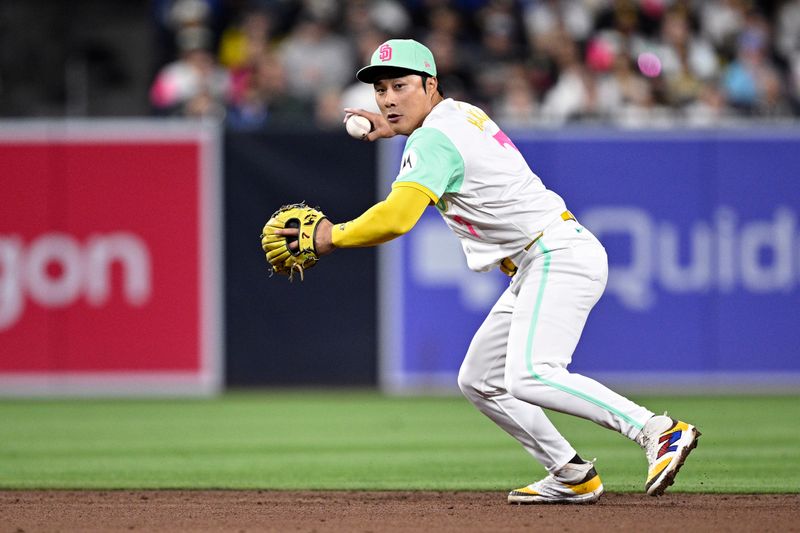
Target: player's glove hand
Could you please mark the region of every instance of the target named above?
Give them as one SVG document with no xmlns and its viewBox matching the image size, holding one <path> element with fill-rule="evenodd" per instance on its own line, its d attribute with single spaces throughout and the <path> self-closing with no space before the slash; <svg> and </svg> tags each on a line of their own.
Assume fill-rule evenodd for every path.
<svg viewBox="0 0 800 533">
<path fill-rule="evenodd" d="M 261 239 L 262 248 L 273 273 L 288 275 L 291 280 L 295 272 L 299 272 L 302 280 L 304 271 L 314 266 L 317 262 L 319 257 L 315 245 L 315 235 L 320 222 L 327 218 L 322 212 L 303 203 L 283 205 L 273 214 L 262 230 Z"/>
</svg>

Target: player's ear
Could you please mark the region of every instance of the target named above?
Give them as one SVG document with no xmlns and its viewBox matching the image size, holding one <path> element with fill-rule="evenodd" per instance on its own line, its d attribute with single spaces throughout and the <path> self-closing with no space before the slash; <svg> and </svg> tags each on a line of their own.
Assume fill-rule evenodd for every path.
<svg viewBox="0 0 800 533">
<path fill-rule="evenodd" d="M 438 79 L 435 77 L 429 77 L 426 81 L 426 85 L 427 93 L 432 95 L 436 92 L 438 85 Z"/>
</svg>

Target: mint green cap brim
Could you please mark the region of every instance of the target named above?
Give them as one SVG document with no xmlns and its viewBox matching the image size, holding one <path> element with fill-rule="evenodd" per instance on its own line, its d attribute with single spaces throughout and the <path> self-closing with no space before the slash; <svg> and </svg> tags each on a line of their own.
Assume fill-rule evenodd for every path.
<svg viewBox="0 0 800 533">
<path fill-rule="evenodd" d="M 372 55 L 370 64 L 359 70 L 356 75 L 357 79 L 366 83 L 372 83 L 384 77 L 391 77 L 392 71 L 404 70 L 422 73 L 432 76 L 436 76 L 437 72 L 433 55 L 427 47 L 416 41 L 408 39 L 392 39 L 379 46 Z"/>
</svg>

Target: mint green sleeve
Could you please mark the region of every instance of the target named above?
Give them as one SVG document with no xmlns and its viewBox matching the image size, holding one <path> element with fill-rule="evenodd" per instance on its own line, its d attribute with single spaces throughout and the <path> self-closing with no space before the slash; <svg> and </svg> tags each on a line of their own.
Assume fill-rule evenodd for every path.
<svg viewBox="0 0 800 533">
<path fill-rule="evenodd" d="M 406 183 L 410 185 L 415 184 L 420 185 L 436 196 L 434 203 L 446 192 L 451 192 L 456 184 L 460 185 L 463 180 L 464 172 L 464 160 L 453 143 L 446 135 L 437 129 L 429 127 L 424 127 L 416 130 L 409 138 L 406 144 L 401 162 L 401 168 L 393 186 Z"/>
</svg>

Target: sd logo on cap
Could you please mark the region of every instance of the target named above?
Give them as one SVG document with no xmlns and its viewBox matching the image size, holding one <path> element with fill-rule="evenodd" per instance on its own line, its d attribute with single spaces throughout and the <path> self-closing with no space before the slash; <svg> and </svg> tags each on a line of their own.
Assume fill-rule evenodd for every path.
<svg viewBox="0 0 800 533">
<path fill-rule="evenodd" d="M 414 40 L 392 39 L 379 46 L 373 54 L 369 65 L 359 70 L 356 75 L 357 79 L 365 83 L 373 83 L 380 79 L 390 77 L 397 77 L 397 70 L 407 71 L 435 77 L 437 72 L 432 52 L 425 46 Z"/>
</svg>

